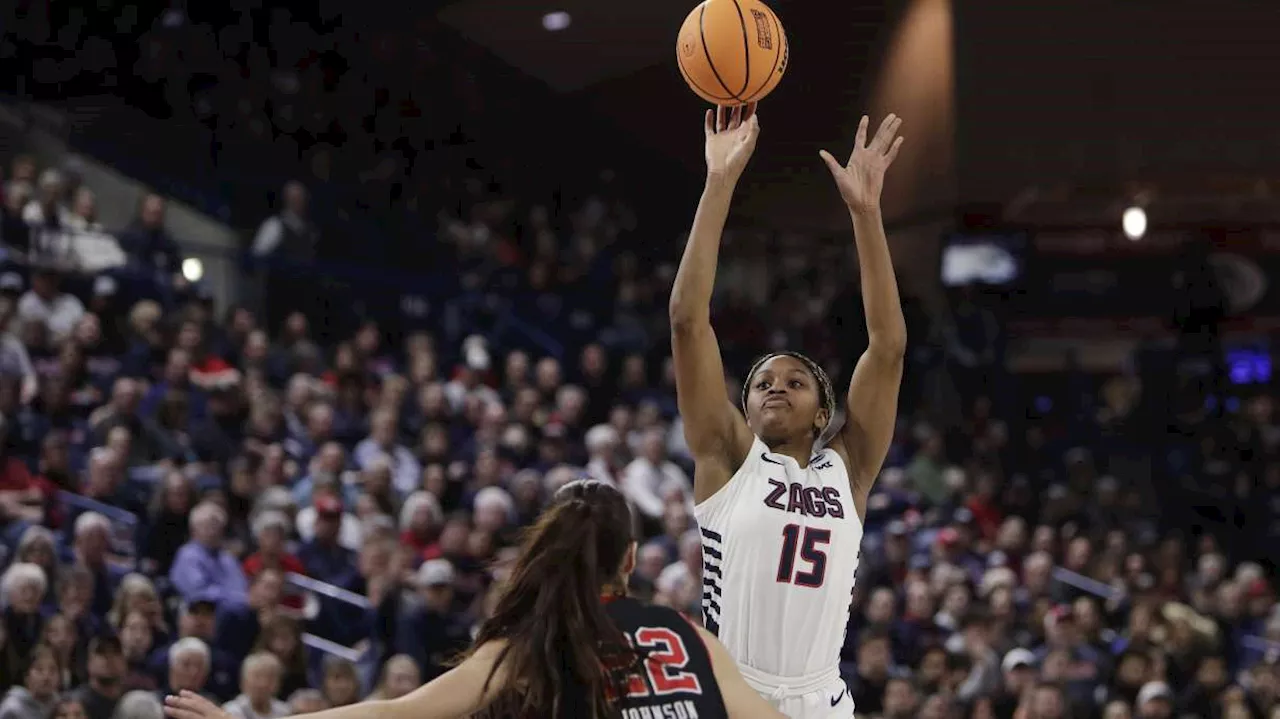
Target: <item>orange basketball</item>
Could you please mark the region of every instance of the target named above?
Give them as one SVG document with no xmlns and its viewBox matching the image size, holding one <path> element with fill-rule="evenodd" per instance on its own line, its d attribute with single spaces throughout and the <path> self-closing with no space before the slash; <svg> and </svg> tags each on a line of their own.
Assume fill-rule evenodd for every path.
<svg viewBox="0 0 1280 719">
<path fill-rule="evenodd" d="M 789 49 L 784 30 L 776 15 L 761 0 L 705 0 L 688 15 L 679 33 L 677 45 L 677 60 L 683 77 L 692 90 L 704 100 L 717 105 L 736 105 L 759 101 L 775 88 L 786 69 Z"/>
</svg>

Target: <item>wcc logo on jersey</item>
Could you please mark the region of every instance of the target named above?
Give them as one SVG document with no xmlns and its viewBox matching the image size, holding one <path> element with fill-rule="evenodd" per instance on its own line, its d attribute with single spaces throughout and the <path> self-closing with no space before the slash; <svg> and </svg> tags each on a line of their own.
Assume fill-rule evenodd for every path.
<svg viewBox="0 0 1280 719">
<path fill-rule="evenodd" d="M 831 517 L 837 519 L 843 519 L 845 515 L 839 491 L 834 487 L 807 487 L 798 483 L 787 483 L 779 480 L 769 479 L 771 489 L 764 499 L 764 503 L 772 509 L 817 518 Z"/>
</svg>

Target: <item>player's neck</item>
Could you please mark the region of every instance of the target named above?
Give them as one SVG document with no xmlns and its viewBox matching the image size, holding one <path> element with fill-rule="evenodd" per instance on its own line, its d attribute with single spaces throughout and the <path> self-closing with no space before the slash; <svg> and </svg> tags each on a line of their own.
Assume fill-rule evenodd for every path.
<svg viewBox="0 0 1280 719">
<path fill-rule="evenodd" d="M 626 596 L 626 591 L 625 586 L 614 583 L 610 583 L 602 587 L 600 592 L 601 600 L 606 603 Z"/>
<path fill-rule="evenodd" d="M 795 460 L 802 469 L 806 467 L 812 455 L 813 441 L 807 438 L 802 441 L 784 442 L 768 445 L 770 452 L 776 455 L 781 455 L 789 457 Z"/>
</svg>

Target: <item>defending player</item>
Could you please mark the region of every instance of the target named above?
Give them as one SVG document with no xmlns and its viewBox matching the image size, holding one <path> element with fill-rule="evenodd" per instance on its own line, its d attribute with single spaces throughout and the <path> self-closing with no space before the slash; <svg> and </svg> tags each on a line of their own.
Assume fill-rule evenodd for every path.
<svg viewBox="0 0 1280 719">
<path fill-rule="evenodd" d="M 760 130 L 753 106 L 706 115 L 707 180 L 669 302 L 679 404 L 688 444 L 695 458 L 695 510 L 704 540 L 703 604 L 706 627 L 720 638 L 750 684 L 791 719 L 849 718 L 855 711 L 837 667 L 848 616 L 868 495 L 885 457 L 893 433 L 906 339 L 905 325 L 880 213 L 883 176 L 901 148 L 900 120 L 890 114 L 868 144 L 865 116 L 857 131 L 853 153 L 845 166 L 822 152 L 851 214 L 859 259 L 861 287 L 870 340 L 855 369 L 847 395 L 847 420 L 824 448 L 815 447 L 836 411 L 834 391 L 824 370 L 799 352 L 767 354 L 747 372 L 739 411 L 728 399 L 718 343 L 710 322 L 710 306 L 721 237 L 734 189 L 753 151 Z"/>
<path fill-rule="evenodd" d="M 783 719 L 780 715 L 745 683 L 722 645 L 706 631 L 692 625 L 674 610 L 645 604 L 625 596 L 623 589 L 635 564 L 636 546 L 629 507 L 618 489 L 602 482 L 578 481 L 561 488 L 528 535 L 492 617 L 484 622 L 472 653 L 457 667 L 399 700 L 368 702 L 306 715 L 315 719 L 438 719 L 476 716 L 509 719 L 586 719 L 664 717 L 695 719 Z M 229 715 L 201 696 L 187 692 L 166 698 L 166 714 L 174 719 L 230 719 Z"/>
</svg>

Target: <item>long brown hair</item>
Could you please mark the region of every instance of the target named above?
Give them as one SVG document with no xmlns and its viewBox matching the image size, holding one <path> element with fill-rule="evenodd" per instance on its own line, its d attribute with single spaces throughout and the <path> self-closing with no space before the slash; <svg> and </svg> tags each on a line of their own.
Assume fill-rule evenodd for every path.
<svg viewBox="0 0 1280 719">
<path fill-rule="evenodd" d="M 598 719 L 620 715 L 614 699 L 625 696 L 628 676 L 639 667 L 640 659 L 606 612 L 600 593 L 606 586 L 620 580 L 620 570 L 634 540 L 633 521 L 626 499 L 612 485 L 595 481 L 574 481 L 561 488 L 527 534 L 492 614 L 480 627 L 474 647 L 497 639 L 506 641 L 486 681 L 486 691 L 500 667 L 504 670 L 503 685 L 480 717 L 578 717 Z"/>
</svg>

